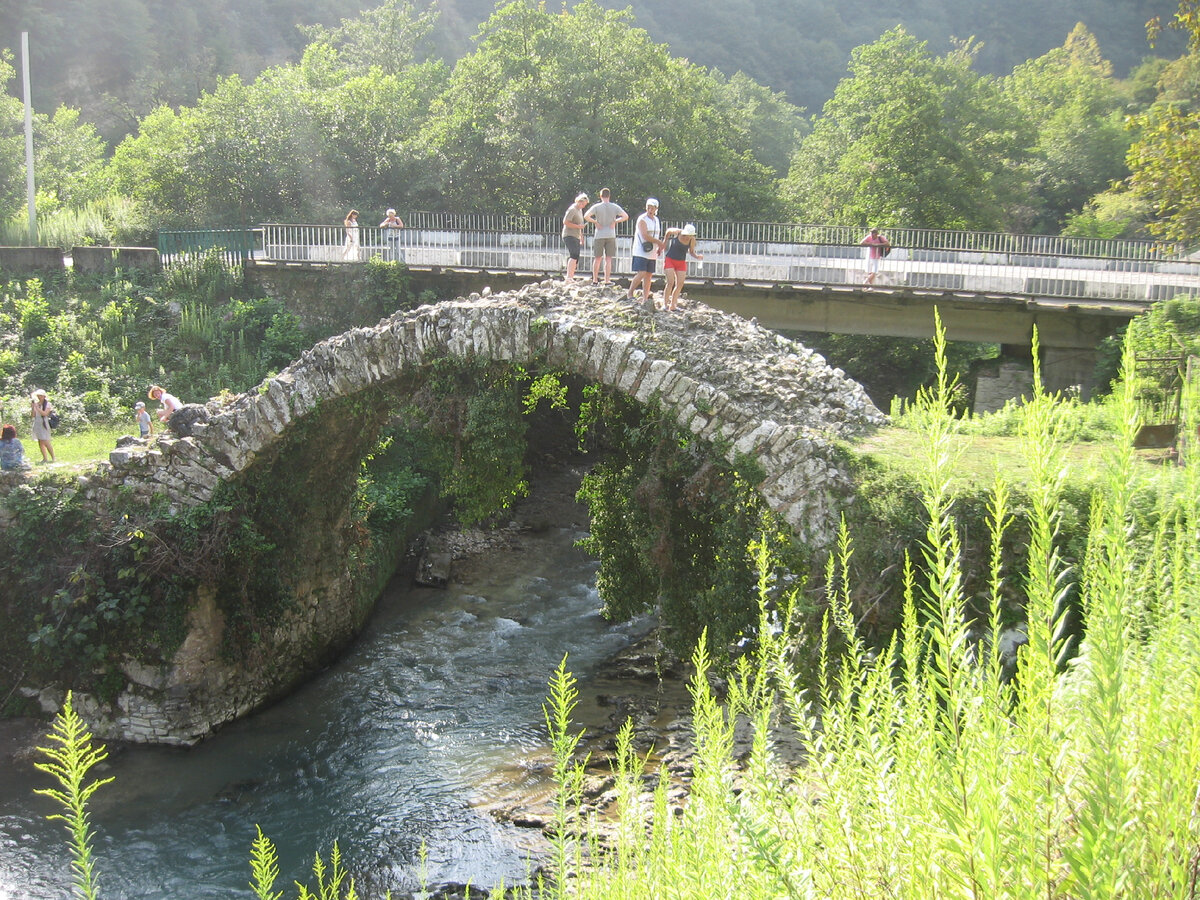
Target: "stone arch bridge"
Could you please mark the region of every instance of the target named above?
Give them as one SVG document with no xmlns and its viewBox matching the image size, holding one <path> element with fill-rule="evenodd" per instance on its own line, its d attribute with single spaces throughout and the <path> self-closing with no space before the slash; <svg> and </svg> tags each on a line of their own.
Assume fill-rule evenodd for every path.
<svg viewBox="0 0 1200 900">
<path fill-rule="evenodd" d="M 436 361 L 448 357 L 514 361 L 531 370 L 558 370 L 614 389 L 641 402 L 658 402 L 678 423 L 734 461 L 740 453 L 755 457 L 766 474 L 757 490 L 801 538 L 818 547 L 834 534 L 836 505 L 851 487 L 835 443 L 885 420 L 862 389 L 811 351 L 753 323 L 692 302 L 680 314 L 648 313 L 626 301 L 622 290 L 543 281 L 506 294 L 481 294 L 408 311 L 320 342 L 285 370 L 246 394 L 211 400 L 189 435 L 163 434 L 148 446 L 134 445 L 112 451 L 110 461 L 80 480 L 81 496 L 103 516 L 137 503 L 167 503 L 179 512 L 213 499 L 221 482 L 247 485 L 255 493 L 287 493 L 276 533 L 288 542 L 289 571 L 278 573 L 289 594 L 287 607 L 256 621 L 256 644 L 231 656 L 227 639 L 236 620 L 222 591 L 240 589 L 199 578 L 186 603 L 186 633 L 177 647 L 146 647 L 141 658 L 115 661 L 125 684 L 112 700 L 75 690 L 76 708 L 100 738 L 189 745 L 290 690 L 330 661 L 361 629 L 391 568 L 362 556 L 344 495 L 353 489 L 359 461 L 374 448 L 382 422 Z M 24 685 L 22 691 L 53 713 L 61 703 L 63 686 Z"/>
<path fill-rule="evenodd" d="M 174 506 L 188 506 L 210 500 L 219 482 L 239 478 L 275 454 L 291 427 L 333 400 L 367 394 L 396 383 L 443 357 L 507 360 L 533 368 L 560 370 L 606 386 L 642 402 L 658 401 L 682 427 L 719 448 L 730 462 L 743 453 L 757 458 L 767 476 L 757 488 L 770 506 L 804 539 L 822 544 L 834 522 L 833 498 L 849 487 L 833 443 L 885 421 L 862 388 L 813 352 L 749 321 L 694 303 L 677 314 L 643 312 L 615 289 L 547 281 L 502 294 L 481 294 L 397 313 L 373 327 L 357 328 L 319 343 L 286 369 L 248 393 L 207 403 L 207 421 L 194 425 L 188 437 L 164 436 L 148 447 L 134 446 L 112 451 L 109 465 L 83 481 L 85 496 L 100 502 L 115 491 L 147 499 L 164 494 Z M 334 458 L 355 458 L 370 449 L 348 447 Z M 354 428 L 346 428 L 347 441 L 357 440 Z"/>
</svg>

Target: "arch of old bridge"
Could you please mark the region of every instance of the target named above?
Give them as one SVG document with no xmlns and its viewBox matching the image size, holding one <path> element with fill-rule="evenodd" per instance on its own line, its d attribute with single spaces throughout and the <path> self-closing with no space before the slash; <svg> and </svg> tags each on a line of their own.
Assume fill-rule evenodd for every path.
<svg viewBox="0 0 1200 900">
<path fill-rule="evenodd" d="M 339 398 L 379 396 L 441 357 L 510 360 L 533 369 L 559 370 L 609 387 L 639 401 L 660 403 L 682 426 L 720 450 L 731 461 L 742 453 L 755 457 L 767 474 L 757 490 L 802 538 L 820 544 L 831 534 L 835 498 L 849 487 L 834 443 L 885 421 L 862 388 L 810 350 L 754 323 L 696 303 L 677 316 L 651 315 L 629 304 L 620 290 L 547 281 L 502 294 L 479 294 L 395 314 L 372 327 L 357 328 L 318 343 L 283 371 L 247 393 L 207 404 L 208 419 L 185 437 L 166 435 L 148 447 L 127 447 L 112 452 L 108 466 L 85 481 L 85 495 L 98 500 L 115 491 L 148 498 L 163 494 L 176 506 L 209 501 L 220 481 L 238 479 L 274 461 L 291 428 Z M 346 447 L 335 459 L 355 460 L 370 447 Z M 362 431 L 349 428 L 346 441 L 363 441 Z"/>
</svg>

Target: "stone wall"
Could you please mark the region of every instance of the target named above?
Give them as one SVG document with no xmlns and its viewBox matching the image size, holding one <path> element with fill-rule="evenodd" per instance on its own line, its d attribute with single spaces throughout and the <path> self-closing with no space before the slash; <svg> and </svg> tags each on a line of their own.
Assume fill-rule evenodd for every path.
<svg viewBox="0 0 1200 900">
<path fill-rule="evenodd" d="M 161 270 L 161 259 L 157 249 L 133 247 L 90 247 L 74 247 L 69 255 L 74 269 L 83 274 L 95 274 L 111 271 L 115 268 L 138 269 L 155 272 Z M 0 247 L 0 270 L 19 275 L 61 272 L 65 270 L 67 256 L 59 247 Z"/>
<path fill-rule="evenodd" d="M 37 274 L 59 272 L 65 270 L 65 261 L 61 249 L 40 247 L 0 247 L 0 270 L 17 275 Z"/>
<path fill-rule="evenodd" d="M 73 269 L 81 274 L 102 274 L 109 273 L 117 269 L 137 269 L 157 273 L 161 268 L 161 258 L 157 248 L 133 247 L 74 247 L 71 252 Z"/>
</svg>

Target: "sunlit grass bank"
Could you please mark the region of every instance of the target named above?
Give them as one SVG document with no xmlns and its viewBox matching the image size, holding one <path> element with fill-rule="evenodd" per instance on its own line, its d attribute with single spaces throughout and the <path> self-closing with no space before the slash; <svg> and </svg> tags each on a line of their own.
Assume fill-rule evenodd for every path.
<svg viewBox="0 0 1200 900">
<path fill-rule="evenodd" d="M 107 460 L 109 452 L 114 448 L 120 436 L 137 433 L 136 423 L 130 421 L 131 428 L 109 425 L 71 431 L 57 431 L 53 433 L 52 442 L 56 463 L 45 471 L 53 471 L 65 468 L 86 468 L 96 463 Z M 27 459 L 32 465 L 42 458 L 37 443 L 26 431 L 18 434 L 25 449 Z M 35 475 L 42 469 L 38 466 L 30 471 Z"/>
</svg>

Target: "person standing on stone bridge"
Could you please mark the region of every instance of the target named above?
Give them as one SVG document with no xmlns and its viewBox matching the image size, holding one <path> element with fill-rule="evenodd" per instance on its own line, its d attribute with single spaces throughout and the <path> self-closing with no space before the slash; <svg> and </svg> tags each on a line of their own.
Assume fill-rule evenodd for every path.
<svg viewBox="0 0 1200 900">
<path fill-rule="evenodd" d="M 593 267 L 592 284 L 598 284 L 602 260 L 603 258 L 604 277 L 603 284 L 611 284 L 611 271 L 617 248 L 617 225 L 629 220 L 629 214 L 620 206 L 611 200 L 610 190 L 606 187 L 600 191 L 600 201 L 589 208 L 585 214 L 585 220 L 591 223 L 595 228 L 592 247 L 593 253 Z"/>
<path fill-rule="evenodd" d="M 566 268 L 565 280 L 569 282 L 574 280 L 579 259 L 585 226 L 585 222 L 583 210 L 588 205 L 589 199 L 587 193 L 579 193 L 564 214 L 561 236 L 569 256 Z"/>
<path fill-rule="evenodd" d="M 685 282 L 689 255 L 698 260 L 703 260 L 703 255 L 696 251 L 697 242 L 695 225 L 690 223 L 681 228 L 675 227 L 667 229 L 663 237 L 666 248 L 664 256 L 664 273 L 666 281 L 664 291 L 664 308 L 669 311 L 675 311 Z"/>
<path fill-rule="evenodd" d="M 636 220 L 632 242 L 632 266 L 633 276 L 627 296 L 628 300 L 634 300 L 639 286 L 643 291 L 643 305 L 649 307 L 652 283 L 657 257 L 664 245 L 660 239 L 661 222 L 658 216 L 659 202 L 652 197 L 646 200 L 646 211 Z"/>
</svg>

